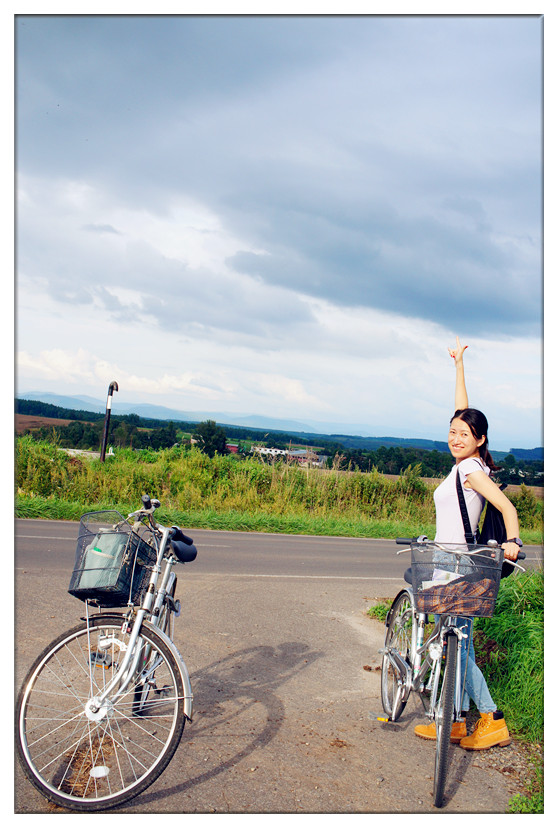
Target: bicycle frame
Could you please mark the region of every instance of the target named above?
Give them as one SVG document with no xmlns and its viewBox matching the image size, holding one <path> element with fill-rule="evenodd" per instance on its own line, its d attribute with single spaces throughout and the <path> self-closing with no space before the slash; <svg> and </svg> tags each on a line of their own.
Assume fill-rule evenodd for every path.
<svg viewBox="0 0 558 828">
<path fill-rule="evenodd" d="M 461 674 L 461 660 L 460 656 L 462 640 L 468 636 L 458 624 L 456 616 L 440 616 L 435 623 L 434 629 L 424 642 L 424 635 L 428 614 L 416 612 L 414 594 L 411 590 L 405 590 L 411 599 L 413 617 L 417 618 L 418 624 L 412 624 L 411 643 L 411 663 L 404 659 L 396 650 L 383 648 L 380 652 L 386 655 L 399 677 L 397 694 L 394 704 L 395 708 L 400 700 L 406 703 L 412 691 L 419 692 L 427 688 L 430 692 L 430 705 L 425 714 L 434 721 L 443 653 L 443 642 L 448 634 L 455 634 L 458 639 L 458 656 L 456 670 L 455 697 L 455 710 L 460 712 Z M 424 683 L 430 669 L 429 681 Z"/>
<path fill-rule="evenodd" d="M 181 654 L 172 640 L 157 624 L 167 591 L 167 587 L 173 566 L 177 561 L 170 553 L 166 559 L 165 555 L 169 541 L 169 528 L 157 525 L 152 527 L 161 535 L 156 562 L 153 566 L 149 584 L 141 607 L 136 610 L 130 634 L 130 640 L 119 668 L 112 679 L 101 692 L 90 699 L 87 705 L 86 714 L 92 718 L 97 716 L 109 698 L 116 698 L 124 693 L 138 671 L 142 655 L 146 664 L 149 658 L 149 650 L 142 645 L 140 631 L 143 625 L 155 628 L 176 657 L 184 685 L 184 714 L 190 721 L 192 712 L 193 697 L 189 675 Z M 131 515 L 147 514 L 151 519 L 151 511 L 143 510 Z M 161 583 L 157 586 L 164 562 L 165 566 Z M 130 626 L 132 619 L 125 618 L 122 624 Z M 156 665 L 151 665 L 146 676 L 155 670 Z M 132 606 L 130 614 L 135 612 Z"/>
<path fill-rule="evenodd" d="M 437 621 L 434 630 L 425 643 L 417 645 L 416 658 L 419 665 L 415 672 L 413 684 L 413 689 L 419 691 L 423 688 L 426 675 L 430 667 L 434 665 L 429 681 L 426 686 L 430 693 L 430 705 L 426 713 L 428 718 L 435 719 L 439 684 L 443 654 L 444 643 L 448 635 L 455 635 L 457 639 L 457 650 L 456 673 L 454 697 L 454 712 L 459 715 L 461 708 L 461 649 L 463 645 L 463 639 L 469 637 L 457 623 L 457 616 L 442 616 Z M 419 638 L 421 629 L 424 630 L 424 621 L 421 626 L 420 613 L 418 626 Z M 428 655 L 420 666 L 420 659 L 427 651 Z"/>
</svg>

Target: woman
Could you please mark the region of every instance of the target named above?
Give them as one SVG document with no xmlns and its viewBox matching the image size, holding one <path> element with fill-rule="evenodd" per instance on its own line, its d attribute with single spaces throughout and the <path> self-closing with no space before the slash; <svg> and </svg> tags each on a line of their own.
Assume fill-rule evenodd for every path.
<svg viewBox="0 0 558 828">
<path fill-rule="evenodd" d="M 448 441 L 449 449 L 456 462 L 450 474 L 434 492 L 436 512 L 436 540 L 442 544 L 465 543 L 465 533 L 456 488 L 456 474 L 460 476 L 471 527 L 475 531 L 486 500 L 490 501 L 502 514 L 508 539 L 503 545 L 505 559 L 516 561 L 521 544 L 517 514 L 513 505 L 489 476 L 495 466 L 488 450 L 488 423 L 481 411 L 469 408 L 464 374 L 463 353 L 468 346 L 462 347 L 457 336 L 455 349 L 447 349 L 455 362 L 456 374 L 455 413 L 451 420 Z M 511 740 L 503 715 L 494 704 L 484 677 L 476 664 L 472 639 L 472 621 L 463 617 L 460 622 L 468 636 L 461 651 L 461 674 L 465 676 L 461 718 L 452 725 L 451 741 L 466 749 L 477 750 L 509 744 Z M 464 716 L 468 710 L 471 697 L 481 715 L 472 733 L 468 736 Z M 415 727 L 415 734 L 424 739 L 436 739 L 436 728 L 433 723 Z"/>
</svg>

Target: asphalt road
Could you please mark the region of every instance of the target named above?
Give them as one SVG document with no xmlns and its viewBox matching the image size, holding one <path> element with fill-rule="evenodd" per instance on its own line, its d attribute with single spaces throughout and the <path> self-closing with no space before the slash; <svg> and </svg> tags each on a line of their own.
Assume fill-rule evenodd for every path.
<svg viewBox="0 0 558 828">
<path fill-rule="evenodd" d="M 185 529 L 194 539 L 200 553 L 193 566 L 196 572 L 235 576 L 284 577 L 342 577 L 376 579 L 399 579 L 402 567 L 403 557 L 397 555 L 398 548 L 393 541 L 346 538 L 316 537 Z M 16 526 L 17 567 L 29 565 L 43 566 L 48 559 L 49 568 L 67 570 L 72 567 L 78 528 L 78 523 L 60 521 L 18 520 Z"/>
<path fill-rule="evenodd" d="M 309 536 L 185 529 L 194 539 L 200 553 L 192 566 L 196 573 L 234 576 L 351 579 L 365 580 L 388 585 L 392 581 L 400 582 L 402 572 L 409 564 L 409 556 L 392 540 Z M 73 564 L 78 527 L 75 522 L 32 520 L 16 520 L 16 571 L 27 566 L 44 567 L 58 571 L 70 572 Z M 530 567 L 539 565 L 543 558 L 542 547 L 526 547 L 527 559 L 524 565 Z"/>
<path fill-rule="evenodd" d="M 380 725 L 379 670 L 384 627 L 366 616 L 366 611 L 377 599 L 393 597 L 403 584 L 401 574 L 408 564 L 407 556 L 397 556 L 393 541 L 310 537 L 190 530 L 200 551 L 195 562 L 178 568 L 178 591 L 183 607 L 174 636 L 190 672 L 194 694 L 194 716 L 169 767 L 154 785 L 118 813 L 431 813 L 433 746 L 413 736 L 413 726 L 423 720 L 418 703 L 412 698 L 398 724 Z M 84 605 L 67 594 L 78 524 L 58 521 L 17 520 L 15 539 L 16 683 L 18 687 L 33 659 L 55 636 L 77 623 Z M 514 744 L 477 755 L 454 748 L 451 764 L 446 813 L 503 813 L 511 795 L 517 791 L 517 779 L 501 771 L 514 765 Z M 16 767 L 15 813 L 47 813 L 52 810 Z M 543 552 L 531 546 L 527 564 L 536 565 Z"/>
</svg>

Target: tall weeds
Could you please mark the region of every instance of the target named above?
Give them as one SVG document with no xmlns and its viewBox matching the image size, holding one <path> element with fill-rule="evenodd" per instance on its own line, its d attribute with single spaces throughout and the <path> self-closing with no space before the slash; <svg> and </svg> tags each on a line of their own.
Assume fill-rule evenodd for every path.
<svg viewBox="0 0 558 828">
<path fill-rule="evenodd" d="M 543 735 L 544 691 L 543 637 L 544 617 L 544 575 L 542 569 L 511 576 L 501 582 L 494 615 L 490 618 L 479 619 L 477 623 L 482 636 L 475 637 L 484 653 L 482 657 L 483 669 L 496 701 L 514 723 L 515 729 L 523 732 L 533 740 L 541 740 Z M 494 642 L 499 646 L 495 648 L 485 646 L 489 640 Z"/>
<path fill-rule="evenodd" d="M 433 534 L 435 520 L 431 487 L 420 478 L 420 466 L 409 467 L 396 479 L 387 478 L 376 470 L 347 472 L 302 467 L 279 462 L 269 466 L 256 459 L 240 459 L 231 455 L 210 458 L 196 448 L 175 447 L 158 451 L 121 449 L 105 462 L 69 456 L 51 444 L 22 437 L 16 440 L 17 487 L 21 506 L 36 496 L 82 505 L 84 509 L 120 505 L 127 511 L 137 508 L 143 491 L 159 498 L 166 509 L 183 516 L 183 520 L 190 525 L 210 525 L 224 517 L 252 529 L 268 523 L 268 531 L 313 532 L 392 537 L 396 534 Z M 536 510 L 530 521 L 541 524 Z"/>
</svg>

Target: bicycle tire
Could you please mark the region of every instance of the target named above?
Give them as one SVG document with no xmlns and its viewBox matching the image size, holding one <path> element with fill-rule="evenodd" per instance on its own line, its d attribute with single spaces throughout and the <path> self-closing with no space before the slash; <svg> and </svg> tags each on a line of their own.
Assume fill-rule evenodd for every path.
<svg viewBox="0 0 558 828">
<path fill-rule="evenodd" d="M 454 701 L 457 660 L 457 635 L 449 633 L 447 639 L 444 674 L 442 681 L 442 686 L 436 710 L 436 746 L 434 780 L 434 807 L 442 807 L 449 760 L 451 730 L 453 723 L 455 706 Z"/>
<path fill-rule="evenodd" d="M 161 658 L 161 689 L 140 718 L 133 713 L 134 684 L 140 671 L 141 666 L 120 698 L 113 698 L 97 712 L 86 707 L 92 693 L 101 692 L 111 679 L 129 642 L 123 615 L 98 615 L 62 634 L 41 653 L 29 671 L 20 691 L 17 704 L 16 737 L 19 758 L 28 779 L 48 800 L 70 810 L 85 812 L 100 811 L 120 805 L 136 796 L 152 784 L 168 765 L 180 741 L 184 726 L 184 688 L 180 669 L 175 656 L 154 628 L 142 627 L 140 646 L 146 642 Z"/>
<path fill-rule="evenodd" d="M 413 626 L 416 622 L 411 595 L 407 590 L 403 590 L 395 597 L 387 617 L 387 626 L 384 647 L 386 649 L 396 649 L 403 659 L 407 660 L 411 651 L 412 633 Z M 385 652 L 384 652 L 381 669 L 381 698 L 384 711 L 392 721 L 396 721 L 401 715 L 407 703 L 407 699 L 397 692 L 403 678 L 394 666 Z"/>
</svg>

